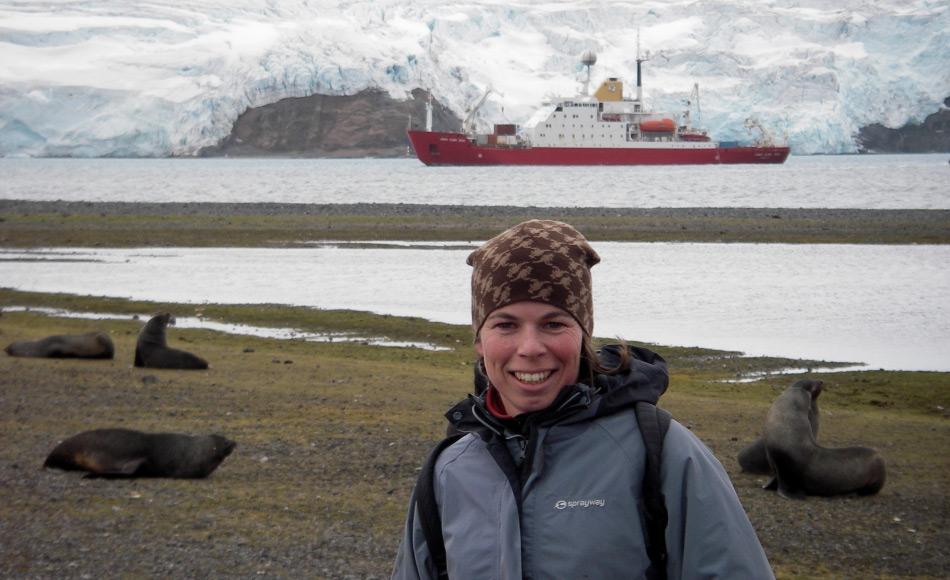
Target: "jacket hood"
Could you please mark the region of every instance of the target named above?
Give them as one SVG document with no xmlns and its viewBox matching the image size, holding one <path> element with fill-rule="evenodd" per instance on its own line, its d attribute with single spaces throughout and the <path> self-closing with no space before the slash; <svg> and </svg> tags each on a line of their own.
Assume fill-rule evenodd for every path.
<svg viewBox="0 0 950 580">
<path fill-rule="evenodd" d="M 626 348 L 629 355 L 627 368 L 615 374 L 599 374 L 595 376 L 594 385 L 579 383 L 565 387 L 548 408 L 518 418 L 536 423 L 575 422 L 615 413 L 643 401 L 655 404 L 668 387 L 668 373 L 665 359 L 658 354 L 645 348 L 612 344 L 602 347 L 598 352 L 598 357 L 603 366 L 610 368 L 617 366 L 621 356 L 621 349 Z M 485 395 L 489 383 L 480 365 L 475 364 L 474 381 L 475 393 L 453 406 L 446 414 L 446 418 L 455 429 L 464 432 L 479 432 L 488 429 L 498 432 L 506 431 L 504 426 L 489 413 L 485 405 Z"/>
<path fill-rule="evenodd" d="M 610 375 L 600 374 L 595 376 L 595 387 L 600 395 L 597 401 L 599 408 L 598 415 L 606 415 L 634 405 L 638 402 L 644 401 L 656 404 L 661 396 L 667 390 L 669 381 L 667 366 L 665 359 L 657 353 L 642 347 L 626 346 L 629 356 L 629 365 L 625 372 Z M 615 344 L 602 347 L 597 353 L 602 364 L 609 368 L 616 366 L 620 360 L 621 346 Z"/>
</svg>

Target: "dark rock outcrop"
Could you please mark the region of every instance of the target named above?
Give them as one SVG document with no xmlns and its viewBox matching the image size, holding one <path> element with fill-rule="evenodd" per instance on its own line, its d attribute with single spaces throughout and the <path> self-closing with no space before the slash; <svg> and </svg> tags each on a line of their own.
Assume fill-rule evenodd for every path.
<svg viewBox="0 0 950 580">
<path fill-rule="evenodd" d="M 858 147 L 861 152 L 880 153 L 939 153 L 950 152 L 950 96 L 939 111 L 926 117 L 922 123 L 910 123 L 898 129 L 891 129 L 877 123 L 861 128 L 856 138 Z"/>
<path fill-rule="evenodd" d="M 288 98 L 260 107 L 250 108 L 240 115 L 233 125 L 231 133 L 217 145 L 203 149 L 199 154 L 203 156 L 376 157 L 406 156 L 409 144 L 406 132 L 410 117 L 415 128 L 422 128 L 425 123 L 425 104 L 429 94 L 421 89 L 414 89 L 409 100 L 396 100 L 381 90 L 367 90 L 348 96 L 313 95 L 299 98 Z M 447 108 L 433 99 L 433 130 L 458 131 L 462 122 Z"/>
</svg>

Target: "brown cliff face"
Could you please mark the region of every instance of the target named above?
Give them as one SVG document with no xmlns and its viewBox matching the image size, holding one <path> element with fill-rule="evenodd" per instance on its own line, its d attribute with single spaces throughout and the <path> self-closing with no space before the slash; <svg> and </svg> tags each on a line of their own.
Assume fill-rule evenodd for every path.
<svg viewBox="0 0 950 580">
<path fill-rule="evenodd" d="M 861 152 L 886 153 L 935 153 L 950 152 L 950 102 L 950 96 L 944 102 L 944 107 L 937 112 L 930 115 L 920 124 L 911 123 L 897 129 L 888 128 L 880 124 L 874 124 L 861 128 L 857 136 L 857 144 Z"/>
<path fill-rule="evenodd" d="M 415 128 L 423 128 L 425 121 L 425 103 L 429 94 L 421 89 L 414 89 L 409 100 L 396 100 L 381 90 L 366 90 L 351 96 L 312 95 L 307 97 L 283 99 L 274 103 L 246 110 L 234 123 L 231 133 L 217 145 L 200 150 L 200 156 L 370 157 L 393 157 L 406 156 L 409 144 L 406 132 L 410 117 Z M 433 130 L 458 131 L 462 122 L 449 110 L 433 99 Z"/>
</svg>

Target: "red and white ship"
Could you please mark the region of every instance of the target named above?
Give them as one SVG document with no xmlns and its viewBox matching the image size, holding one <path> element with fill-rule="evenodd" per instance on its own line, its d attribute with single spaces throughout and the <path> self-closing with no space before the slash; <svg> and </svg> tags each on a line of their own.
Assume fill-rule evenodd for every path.
<svg viewBox="0 0 950 580">
<path fill-rule="evenodd" d="M 417 157 L 427 165 L 622 165 L 784 163 L 790 151 L 788 146 L 774 144 L 764 129 L 754 120 L 747 120 L 746 127 L 759 129 L 762 135 L 755 144 L 742 146 L 735 142 L 714 142 L 704 130 L 691 128 L 688 109 L 680 124 L 673 115 L 644 111 L 642 102 L 641 63 L 647 59 L 637 57 L 637 89 L 635 98 L 624 98 L 622 81 L 608 77 L 592 95 L 586 94 L 544 105 L 524 125 L 496 124 L 491 134 L 478 134 L 474 129 L 474 115 L 490 93 L 488 89 L 466 118 L 461 133 L 431 131 L 431 104 L 427 111 L 426 131 L 409 129 L 408 136 Z M 586 53 L 583 61 L 589 72 L 597 57 L 591 53 Z M 694 98 L 698 99 L 698 85 L 694 90 Z"/>
</svg>

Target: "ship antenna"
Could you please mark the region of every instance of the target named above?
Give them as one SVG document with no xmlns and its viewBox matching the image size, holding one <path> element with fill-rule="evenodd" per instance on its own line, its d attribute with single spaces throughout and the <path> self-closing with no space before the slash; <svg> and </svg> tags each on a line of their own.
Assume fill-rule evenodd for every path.
<svg viewBox="0 0 950 580">
<path fill-rule="evenodd" d="M 591 67 L 597 62 L 597 55 L 592 51 L 588 50 L 583 53 L 581 60 L 582 63 L 587 69 L 583 92 L 584 96 L 589 96 L 589 88 L 591 76 Z"/>
<path fill-rule="evenodd" d="M 637 37 L 637 54 L 636 59 L 637 67 L 636 88 L 637 86 L 636 95 L 636 99 L 639 105 L 642 107 L 642 89 L 641 68 L 641 64 L 649 59 L 649 51 L 641 57 L 640 50 L 640 37 L 639 28 L 638 26 Z"/>
<path fill-rule="evenodd" d="M 694 84 L 695 98 L 697 114 L 697 124 L 702 128 L 702 117 L 700 99 L 699 86 L 698 82 Z"/>
</svg>

